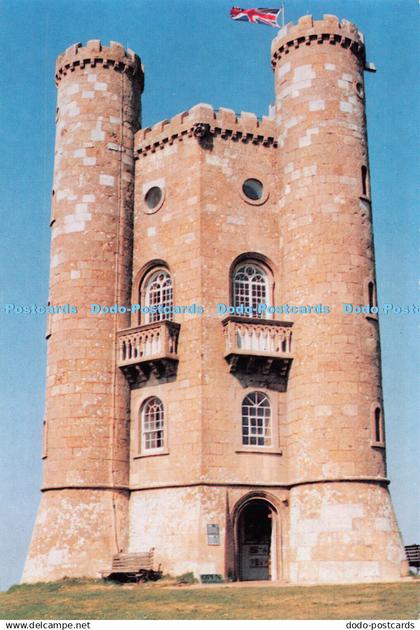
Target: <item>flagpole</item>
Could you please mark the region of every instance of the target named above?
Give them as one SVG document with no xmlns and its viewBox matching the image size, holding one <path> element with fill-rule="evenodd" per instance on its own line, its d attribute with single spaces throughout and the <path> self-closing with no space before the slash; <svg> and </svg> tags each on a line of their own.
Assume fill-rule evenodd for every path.
<svg viewBox="0 0 420 630">
<path fill-rule="evenodd" d="M 282 21 L 282 27 L 286 26 L 285 25 L 285 11 L 284 2 L 283 0 L 281 5 Z"/>
</svg>

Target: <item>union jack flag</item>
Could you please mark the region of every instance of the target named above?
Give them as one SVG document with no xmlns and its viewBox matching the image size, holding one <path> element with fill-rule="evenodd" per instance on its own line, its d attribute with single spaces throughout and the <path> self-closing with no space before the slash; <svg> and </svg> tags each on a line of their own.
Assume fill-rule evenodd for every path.
<svg viewBox="0 0 420 630">
<path fill-rule="evenodd" d="M 277 21 L 279 13 L 281 13 L 281 9 L 259 8 L 244 9 L 237 7 L 232 7 L 230 11 L 230 15 L 233 20 L 242 21 L 247 21 L 254 24 L 258 23 L 272 26 L 280 29 L 280 27 Z"/>
</svg>

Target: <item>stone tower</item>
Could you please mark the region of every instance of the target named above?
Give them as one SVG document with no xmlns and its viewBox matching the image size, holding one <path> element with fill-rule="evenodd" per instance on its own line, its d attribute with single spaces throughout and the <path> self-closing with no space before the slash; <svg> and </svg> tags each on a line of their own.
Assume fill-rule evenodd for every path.
<svg viewBox="0 0 420 630">
<path fill-rule="evenodd" d="M 363 37 L 351 23 L 328 15 L 318 22 L 307 15 L 273 41 L 272 50 L 276 96 L 276 124 L 279 134 L 279 170 L 282 180 L 280 223 L 284 301 L 291 303 L 321 303 L 330 305 L 332 313 L 326 316 L 294 318 L 295 355 L 288 385 L 288 427 L 290 530 L 289 549 L 290 579 L 295 582 L 306 580 L 326 581 L 395 578 L 400 576 L 401 545 L 387 490 L 378 320 L 376 315 L 356 316 L 343 313 L 343 303 L 374 305 L 376 298 L 364 89 L 365 52 Z"/>
<path fill-rule="evenodd" d="M 98 319 L 84 307 L 91 302 L 126 302 L 130 292 L 134 168 L 132 154 L 134 135 L 139 126 L 139 101 L 143 75 L 139 58 L 114 41 L 108 49 L 93 39 L 84 47 L 76 43 L 57 59 L 56 78 L 58 97 L 56 114 L 57 126 L 51 225 L 52 232 L 50 284 L 50 304 L 77 305 L 78 314 L 51 315 L 49 328 L 46 408 L 44 426 L 44 467 L 43 492 L 23 579 L 29 581 L 87 574 L 100 570 L 112 554 L 123 548 L 127 541 L 128 483 L 127 383 L 116 367 L 114 344 L 117 326 L 124 324 L 111 317 Z"/>
<path fill-rule="evenodd" d="M 78 315 L 52 315 L 49 345 L 44 494 L 24 575 L 24 581 L 97 574 L 108 567 L 113 553 L 155 549 L 155 560 L 168 573 L 218 574 L 231 579 L 273 579 L 295 583 L 397 580 L 407 567 L 387 487 L 377 316 L 344 315 L 342 303 L 374 305 L 376 298 L 364 96 L 365 49 L 362 36 L 352 24 L 327 15 L 319 22 L 307 16 L 281 30 L 272 47 L 276 100 L 274 115 L 262 118 L 202 104 L 134 135 L 142 73 L 138 58 L 115 44 L 103 49 L 97 41 L 70 48 L 58 62 L 59 99 L 51 274 L 51 302 L 79 304 Z M 87 315 L 89 304 L 119 305 L 120 314 Z"/>
</svg>

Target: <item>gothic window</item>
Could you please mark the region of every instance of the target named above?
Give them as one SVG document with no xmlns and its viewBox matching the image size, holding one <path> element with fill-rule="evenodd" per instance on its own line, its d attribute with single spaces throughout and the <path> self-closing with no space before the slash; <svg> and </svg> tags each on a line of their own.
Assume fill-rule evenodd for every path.
<svg viewBox="0 0 420 630">
<path fill-rule="evenodd" d="M 242 444 L 246 446 L 272 446 L 272 435 L 271 406 L 268 397 L 262 392 L 257 391 L 249 394 L 245 397 L 242 403 Z"/>
<path fill-rule="evenodd" d="M 169 308 L 173 306 L 173 289 L 171 276 L 167 270 L 163 269 L 153 271 L 145 280 L 144 287 L 141 293 L 144 297 L 144 304 L 149 310 L 145 316 L 145 323 L 150 323 L 165 320 L 172 320 L 172 315 Z"/>
<path fill-rule="evenodd" d="M 143 404 L 141 412 L 141 421 L 142 451 L 146 451 L 150 450 L 159 449 L 164 447 L 164 407 L 162 401 L 156 397 L 150 397 Z"/>
<path fill-rule="evenodd" d="M 252 262 L 248 261 L 240 264 L 236 268 L 233 275 L 233 306 L 237 307 L 241 305 L 252 308 L 252 314 L 247 315 L 258 318 L 262 318 L 262 313 L 258 313 L 258 304 L 264 304 L 269 305 L 269 286 L 267 274 L 263 267 Z"/>
</svg>

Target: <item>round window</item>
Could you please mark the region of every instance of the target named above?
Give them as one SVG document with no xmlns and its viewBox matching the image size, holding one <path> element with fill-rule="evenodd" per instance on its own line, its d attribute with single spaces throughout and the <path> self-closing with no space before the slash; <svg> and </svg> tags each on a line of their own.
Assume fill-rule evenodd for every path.
<svg viewBox="0 0 420 630">
<path fill-rule="evenodd" d="M 246 197 L 253 201 L 257 201 L 261 199 L 263 194 L 263 185 L 260 180 L 255 179 L 251 178 L 245 180 L 242 187 L 243 192 Z"/>
<path fill-rule="evenodd" d="M 145 202 L 149 209 L 153 209 L 157 207 L 160 202 L 161 202 L 163 193 L 161 188 L 157 186 L 152 186 L 147 192 L 145 196 Z"/>
</svg>

